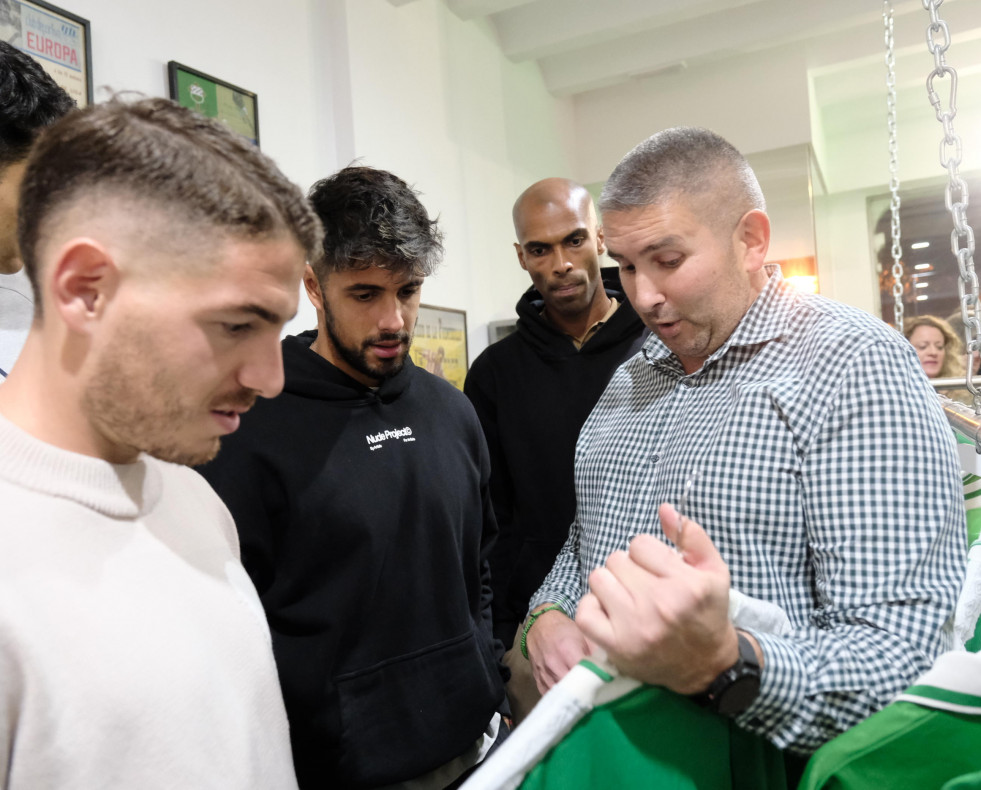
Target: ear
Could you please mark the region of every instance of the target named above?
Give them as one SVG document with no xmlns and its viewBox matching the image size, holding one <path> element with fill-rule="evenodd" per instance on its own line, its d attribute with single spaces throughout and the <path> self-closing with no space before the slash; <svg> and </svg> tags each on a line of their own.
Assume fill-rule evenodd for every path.
<svg viewBox="0 0 981 790">
<path fill-rule="evenodd" d="M 597 255 L 601 255 L 606 251 L 605 244 L 605 239 L 603 229 L 601 225 L 596 227 L 597 251 Z"/>
<path fill-rule="evenodd" d="M 762 211 L 755 209 L 746 213 L 741 219 L 735 231 L 735 242 L 742 247 L 744 268 L 747 272 L 754 273 L 761 270 L 765 262 L 770 239 L 770 224 L 768 216 Z"/>
<path fill-rule="evenodd" d="M 523 250 L 520 244 L 514 242 L 514 245 L 521 268 L 527 271 L 527 267 L 524 259 Z"/>
<path fill-rule="evenodd" d="M 68 242 L 60 251 L 49 280 L 51 308 L 57 311 L 68 326 L 75 331 L 86 332 L 89 323 L 100 318 L 119 286 L 120 274 L 118 267 L 111 254 L 99 243 L 89 238 L 76 238 Z"/>
<path fill-rule="evenodd" d="M 323 295 L 319 280 L 310 265 L 306 263 L 303 276 L 303 285 L 309 300 L 318 312 L 322 312 L 324 308 L 323 303 Z"/>
</svg>

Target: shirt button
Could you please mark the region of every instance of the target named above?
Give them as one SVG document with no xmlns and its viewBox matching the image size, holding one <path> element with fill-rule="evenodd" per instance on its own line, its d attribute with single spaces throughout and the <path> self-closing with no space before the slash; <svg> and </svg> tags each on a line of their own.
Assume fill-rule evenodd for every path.
<svg viewBox="0 0 981 790">
<path fill-rule="evenodd" d="M 653 453 L 650 458 L 651 462 L 656 464 L 657 463 L 658 463 L 660 459 L 660 455 L 656 453 Z"/>
</svg>

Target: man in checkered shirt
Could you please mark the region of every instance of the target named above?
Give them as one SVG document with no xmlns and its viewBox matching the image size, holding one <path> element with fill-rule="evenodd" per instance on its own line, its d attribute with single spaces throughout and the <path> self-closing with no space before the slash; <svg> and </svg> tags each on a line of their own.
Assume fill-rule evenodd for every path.
<svg viewBox="0 0 981 790">
<path fill-rule="evenodd" d="M 952 645 L 950 622 L 964 571 L 965 518 L 953 438 L 911 346 L 893 328 L 861 311 L 789 288 L 776 267 L 764 266 L 771 231 L 759 185 L 746 160 L 726 141 L 706 130 L 681 128 L 655 134 L 624 157 L 607 183 L 600 203 L 610 257 L 618 262 L 625 293 L 653 334 L 641 351 L 618 370 L 580 433 L 576 454 L 577 515 L 564 548 L 531 604 L 533 626 L 525 632 L 538 687 L 547 689 L 597 643 L 623 672 L 685 695 L 704 694 L 755 654 L 759 687 L 731 713 L 739 725 L 800 756 L 886 705 Z M 789 635 L 733 627 L 727 611 L 730 587 L 783 608 L 791 622 Z M 697 469 L 683 524 L 675 508 L 690 474 Z"/>
</svg>

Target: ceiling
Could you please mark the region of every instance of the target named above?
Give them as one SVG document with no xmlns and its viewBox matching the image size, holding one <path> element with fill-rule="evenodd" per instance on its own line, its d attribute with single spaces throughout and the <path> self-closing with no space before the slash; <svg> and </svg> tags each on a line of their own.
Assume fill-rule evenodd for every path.
<svg viewBox="0 0 981 790">
<path fill-rule="evenodd" d="M 806 46 L 816 69 L 833 70 L 844 60 L 884 70 L 882 3 L 866 0 L 441 0 L 461 20 L 483 20 L 493 28 L 503 53 L 514 62 L 536 61 L 549 91 L 560 98 L 629 81 L 656 77 L 667 79 L 693 67 L 722 63 L 729 57 L 795 45 Z M 959 52 L 956 61 L 981 69 L 981 3 L 976 0 L 947 0 L 939 14 L 949 22 L 954 43 L 973 42 L 970 52 Z M 915 50 L 925 52 L 925 30 L 930 18 L 919 0 L 894 0 L 898 59 Z M 843 79 L 832 77 L 827 88 L 837 100 L 854 101 L 856 81 Z M 882 97 L 882 76 L 872 81 L 870 89 Z M 405 5 L 416 0 L 388 0 L 394 5 Z M 922 86 L 924 73 L 917 69 L 917 85 Z"/>
</svg>

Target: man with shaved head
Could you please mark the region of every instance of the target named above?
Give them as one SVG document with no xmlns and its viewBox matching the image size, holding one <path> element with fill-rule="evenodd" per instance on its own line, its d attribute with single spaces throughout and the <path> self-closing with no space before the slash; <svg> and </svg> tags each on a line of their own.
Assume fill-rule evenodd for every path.
<svg viewBox="0 0 981 790">
<path fill-rule="evenodd" d="M 639 349 L 643 325 L 623 295 L 616 270 L 599 268 L 604 242 L 591 196 L 583 186 L 564 178 L 549 178 L 531 185 L 514 203 L 515 248 L 520 266 L 530 274 L 533 285 L 517 302 L 517 331 L 484 351 L 472 364 L 464 388 L 477 410 L 491 451 L 491 488 L 500 534 L 491 561 L 495 634 L 510 647 L 531 596 L 545 576 L 567 536 L 574 512 L 573 459 L 577 434 L 615 368 Z M 526 710 L 525 696 L 537 698 L 526 661 L 517 648 L 505 657 L 512 670 L 511 699 L 516 718 Z"/>
<path fill-rule="evenodd" d="M 748 162 L 731 144 L 707 129 L 677 128 L 655 134 L 624 157 L 607 182 L 600 202 L 610 257 L 617 261 L 628 299 L 652 332 L 641 351 L 618 369 L 581 431 L 576 452 L 577 513 L 566 544 L 533 601 L 525 636 L 538 685 L 548 689 L 597 643 L 626 674 L 685 696 L 795 755 L 803 756 L 892 700 L 952 644 L 951 620 L 964 569 L 965 523 L 959 471 L 952 435 L 910 344 L 877 318 L 822 297 L 796 293 L 765 260 L 771 231 L 762 193 Z M 785 610 L 791 631 L 777 634 L 729 620 L 729 587 Z"/>
</svg>

